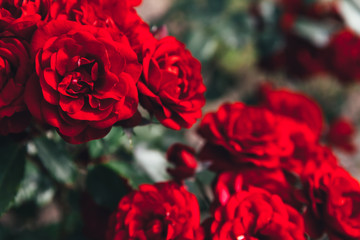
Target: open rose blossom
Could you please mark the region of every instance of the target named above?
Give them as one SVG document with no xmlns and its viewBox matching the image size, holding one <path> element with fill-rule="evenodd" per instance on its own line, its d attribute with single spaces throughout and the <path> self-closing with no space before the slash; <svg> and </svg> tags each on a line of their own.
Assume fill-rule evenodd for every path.
<svg viewBox="0 0 360 240">
<path fill-rule="evenodd" d="M 292 152 L 294 147 L 290 137 L 289 131 L 293 126 L 293 122 L 275 114 L 263 107 L 259 107 L 247 106 L 242 103 L 239 102 L 231 104 L 223 104 L 216 113 L 208 113 L 201 122 L 199 130 L 200 135 L 207 141 L 201 152 L 201 159 L 205 161 L 211 160 L 217 167 L 217 171 L 221 168 L 233 169 L 236 164 L 250 163 L 258 166 L 271 167 L 276 167 L 279 163 L 280 157 L 289 156 Z M 226 162 L 229 166 L 225 166 Z"/>
<path fill-rule="evenodd" d="M 281 169 L 271 169 L 256 167 L 248 167 L 235 171 L 228 171 L 220 173 L 215 180 L 214 185 L 215 205 L 226 205 L 232 195 L 238 192 L 243 191 L 243 186 L 252 186 L 260 188 L 266 190 L 270 193 L 279 195 L 283 201 L 292 206 L 296 206 L 299 204 L 292 194 L 293 188 L 290 181 Z"/>
<path fill-rule="evenodd" d="M 165 126 L 177 130 L 181 129 L 182 127 L 189 128 L 201 117 L 201 109 L 205 102 L 204 94 L 205 88 L 201 74 L 201 66 L 199 61 L 194 58 L 184 45 L 173 37 L 165 37 L 158 41 L 150 41 L 145 44 L 143 52 L 143 80 L 138 82 L 138 87 L 140 95 L 140 103 L 150 112 Z"/>
<path fill-rule="evenodd" d="M 131 118 L 137 110 L 138 96 L 136 84 L 141 73 L 141 67 L 137 60 L 137 56 L 131 48 L 126 37 L 119 33 L 114 37 L 105 29 L 81 25 L 75 22 L 55 20 L 37 30 L 32 41 L 32 48 L 36 55 L 35 62 L 37 76 L 33 76 L 28 82 L 26 88 L 25 101 L 32 115 L 39 120 L 57 128 L 58 132 L 66 141 L 76 144 L 103 137 L 109 132 L 114 123 Z"/>
<path fill-rule="evenodd" d="M 309 97 L 301 93 L 296 92 L 286 89 L 280 89 L 278 90 L 269 90 L 264 92 L 264 100 L 263 105 L 273 112 L 284 116 L 292 119 L 300 124 L 304 124 L 307 125 L 316 137 L 314 140 L 319 138 L 322 132 L 323 128 L 323 118 L 321 109 L 317 103 Z M 306 138 L 310 140 L 314 136 L 307 136 Z"/>
<path fill-rule="evenodd" d="M 0 34 L 0 134 L 5 135 L 9 133 L 18 133 L 25 129 L 29 123 L 30 117 L 24 102 L 24 87 L 31 71 L 29 67 L 30 59 L 28 45 L 24 42 L 15 37 L 1 36 Z"/>
<path fill-rule="evenodd" d="M 132 239 L 153 240 L 182 240 L 203 239 L 202 229 L 200 227 L 200 215 L 198 203 L 195 196 L 187 191 L 184 187 L 172 182 L 167 182 L 163 183 L 158 183 L 154 185 L 145 184 L 140 186 L 138 191 L 135 191 L 125 196 L 119 203 L 118 208 L 111 218 L 107 234 L 107 240 L 128 240 Z"/>
<path fill-rule="evenodd" d="M 305 240 L 303 219 L 297 211 L 291 207 L 283 203 L 279 196 L 270 194 L 264 190 L 254 187 L 250 187 L 249 189 L 238 192 L 231 197 L 225 206 L 221 206 L 216 209 L 212 221 L 210 219 L 209 229 L 206 229 L 207 239 L 218 240 L 250 239 L 251 240 L 273 239 L 282 240 Z"/>
<path fill-rule="evenodd" d="M 303 178 L 304 188 L 308 206 L 304 214 L 307 231 L 311 237 L 319 238 L 325 230 L 332 240 L 338 240 L 343 239 L 352 240 L 356 240 L 360 239 L 360 183 L 350 175 L 347 171 L 340 167 L 335 167 L 325 163 L 315 169 L 309 169 L 309 174 Z"/>
</svg>

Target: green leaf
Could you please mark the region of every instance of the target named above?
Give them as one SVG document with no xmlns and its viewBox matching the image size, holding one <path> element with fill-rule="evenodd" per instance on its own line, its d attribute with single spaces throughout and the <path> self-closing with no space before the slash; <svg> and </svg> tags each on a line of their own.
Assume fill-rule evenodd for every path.
<svg viewBox="0 0 360 240">
<path fill-rule="evenodd" d="M 123 178 L 117 173 L 107 166 L 102 164 L 90 168 L 86 181 L 86 188 L 96 203 L 101 206 L 106 207 L 112 210 L 116 209 L 117 205 L 121 198 L 125 195 L 130 191 L 130 187 L 127 185 L 127 181 Z"/>
<path fill-rule="evenodd" d="M 4 213 L 12 204 L 17 193 L 20 184 L 22 180 L 24 175 L 25 161 L 25 148 L 20 146 L 6 138 L 0 138 L 0 157 L 1 155 L 0 167 L 0 215 Z"/>
<path fill-rule="evenodd" d="M 43 137 L 34 139 L 34 143 L 37 149 L 40 159 L 45 167 L 57 181 L 67 184 L 70 184 L 74 182 L 76 175 L 76 168 L 73 163 L 72 160 L 67 151 L 64 144 L 56 142 L 50 139 Z"/>
<path fill-rule="evenodd" d="M 39 205 L 44 205 L 50 202 L 55 194 L 55 190 L 50 179 L 39 171 L 38 167 L 30 161 L 26 161 L 25 168 L 25 172 L 23 180 L 19 188 L 19 190 L 15 198 L 15 206 L 19 206 L 25 202 L 34 201 Z"/>
<path fill-rule="evenodd" d="M 95 140 L 88 142 L 88 147 L 91 158 L 95 159 L 107 154 L 111 154 L 118 150 L 119 146 L 124 145 L 124 141 L 126 141 L 126 138 L 122 137 L 124 136 L 124 130 L 120 127 L 113 127 L 109 134 L 102 139 L 96 140 Z"/>
<path fill-rule="evenodd" d="M 144 170 L 137 165 L 136 165 L 134 161 L 128 161 L 122 160 L 124 161 L 111 161 L 106 164 L 106 165 L 118 174 L 124 177 L 129 180 L 130 185 L 134 188 L 138 188 L 139 185 L 146 183 L 153 183 L 153 182 L 149 176 L 143 171 Z"/>
</svg>

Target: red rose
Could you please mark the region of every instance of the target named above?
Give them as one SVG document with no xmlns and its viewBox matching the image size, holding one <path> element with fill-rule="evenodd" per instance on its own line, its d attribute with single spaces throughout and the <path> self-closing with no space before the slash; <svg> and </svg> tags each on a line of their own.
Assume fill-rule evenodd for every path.
<svg viewBox="0 0 360 240">
<path fill-rule="evenodd" d="M 36 71 L 39 78 L 31 78 L 26 87 L 26 94 L 25 98 L 27 106 L 34 117 L 55 127 L 65 140 L 71 143 L 82 143 L 94 139 L 104 137 L 109 131 L 115 122 L 127 119 L 133 116 L 137 110 L 138 98 L 136 86 L 142 68 L 137 61 L 136 55 L 132 50 L 125 36 L 119 34 L 114 38 L 104 29 L 81 25 L 75 22 L 55 20 L 37 30 L 33 38 L 32 46 L 36 54 Z"/>
<path fill-rule="evenodd" d="M 232 195 L 238 192 L 243 191 L 244 187 L 253 186 L 266 190 L 270 193 L 279 195 L 282 199 L 284 201 L 292 206 L 296 206 L 298 202 L 294 198 L 292 193 L 293 189 L 288 178 L 286 178 L 284 172 L 279 169 L 269 169 L 257 167 L 248 167 L 240 170 L 223 172 L 224 173 L 219 174 L 215 181 L 214 190 L 216 202 L 221 205 L 226 205 L 226 204 Z"/>
<path fill-rule="evenodd" d="M 0 3 L 0 33 L 5 32 L 10 33 L 17 36 L 17 37 L 27 39 L 29 42 L 35 29 L 36 31 L 37 25 L 41 21 L 41 17 L 35 10 L 27 11 L 24 6 L 32 5 L 32 2 L 24 3 L 16 2 L 16 4 L 10 1 L 10 2 L 4 1 L 6 2 Z M 22 7 L 18 6 L 22 4 Z"/>
<path fill-rule="evenodd" d="M 9 133 L 18 133 L 25 129 L 29 123 L 30 118 L 24 100 L 24 87 L 28 77 L 31 72 L 31 67 L 28 45 L 15 37 L 6 37 L 0 36 L 0 124 L 1 128 L 0 133 L 2 135 L 6 135 Z"/>
<path fill-rule="evenodd" d="M 174 183 L 169 182 L 165 183 L 159 183 L 152 185 L 145 184 L 140 186 L 138 191 L 135 191 L 124 197 L 120 202 L 116 211 L 110 220 L 107 236 L 107 240 L 147 239 L 156 240 L 182 240 L 203 239 L 201 235 L 202 231 L 200 227 L 200 215 L 198 203 L 194 195 L 185 190 L 185 188 Z"/>
<path fill-rule="evenodd" d="M 294 92 L 287 89 L 282 89 L 278 90 L 269 90 L 265 92 L 264 100 L 263 105 L 275 113 L 285 116 L 294 120 L 300 123 L 308 126 L 314 133 L 317 139 L 319 138 L 322 132 L 323 128 L 323 118 L 321 109 L 318 104 L 307 96 L 301 93 Z M 314 137 L 310 136 L 306 137 L 311 139 Z"/>
<path fill-rule="evenodd" d="M 327 63 L 328 70 L 336 76 L 343 82 L 347 82 L 355 80 L 360 80 L 360 63 L 359 65 L 360 57 L 360 37 L 355 34 L 350 30 L 346 29 L 334 34 L 326 50 L 325 60 Z"/>
<path fill-rule="evenodd" d="M 356 148 L 353 141 L 356 133 L 356 129 L 354 125 L 347 119 L 343 118 L 338 118 L 340 119 L 337 119 L 330 125 L 329 130 L 327 136 L 328 143 L 333 146 L 337 147 L 347 152 L 352 153 L 357 150 L 356 149 Z"/>
<path fill-rule="evenodd" d="M 151 32 L 148 24 L 139 16 L 135 10 L 131 9 L 127 12 L 126 16 L 121 19 L 117 19 L 116 23 L 128 38 L 131 45 L 133 49 L 138 55 L 140 60 L 144 57 L 142 55 L 143 53 L 142 51 L 145 44 L 148 44 L 156 41 L 155 38 Z"/>
<path fill-rule="evenodd" d="M 338 240 L 343 239 L 355 240 L 360 239 L 360 183 L 352 177 L 347 171 L 340 167 L 334 167 L 327 164 L 323 164 L 314 171 L 310 171 L 308 175 L 304 177 L 305 195 L 308 201 L 308 207 L 305 213 L 305 221 L 307 224 L 307 230 L 312 237 L 320 237 L 324 230 L 325 230 L 332 240 L 334 239 Z"/>
<path fill-rule="evenodd" d="M 201 109 L 205 102 L 204 94 L 205 90 L 201 74 L 201 66 L 198 60 L 195 59 L 188 50 L 186 50 L 184 45 L 173 37 L 166 37 L 156 42 L 149 41 L 145 47 L 143 54 L 143 80 L 138 82 L 138 87 L 140 95 L 140 102 L 147 110 L 154 114 L 159 121 L 165 126 L 177 130 L 181 129 L 182 127 L 189 128 L 201 117 Z"/>
<path fill-rule="evenodd" d="M 174 164 L 176 168 L 169 168 L 168 171 L 172 177 L 176 180 L 180 181 L 187 178 L 194 176 L 197 166 L 197 162 L 195 156 L 195 150 L 192 148 L 182 144 L 177 143 L 173 145 L 168 149 L 167 154 L 167 158 L 169 162 Z"/>
<path fill-rule="evenodd" d="M 215 164 L 214 169 L 220 170 L 223 169 L 233 169 L 234 165 L 248 163 L 266 167 L 276 167 L 279 165 L 280 157 L 291 156 L 294 147 L 290 137 L 289 131 L 295 126 L 292 121 L 275 114 L 263 107 L 254 107 L 246 106 L 241 103 L 236 103 L 232 104 L 223 104 L 216 113 L 208 113 L 201 122 L 199 130 L 200 135 L 207 141 L 205 147 L 202 149 L 200 158 L 205 161 L 210 160 Z"/>
<path fill-rule="evenodd" d="M 253 187 L 249 187 L 248 191 L 242 190 L 231 197 L 225 206 L 221 206 L 215 210 L 214 217 L 210 225 L 210 237 L 206 239 L 219 240 L 248 239 L 255 240 L 260 239 L 299 240 L 305 240 L 303 220 L 300 214 L 293 208 L 283 203 L 279 196 L 271 194 L 261 189 Z"/>
<path fill-rule="evenodd" d="M 151 34 L 149 25 L 145 22 L 142 19 L 133 8 L 135 6 L 142 2 L 138 0 L 127 1 L 109 0 L 89 0 L 82 2 L 75 0 L 70 1 L 61 0 L 53 3 L 51 7 L 51 17 L 54 19 L 58 19 L 76 21 L 85 25 L 93 25 L 93 26 L 106 28 L 110 31 L 119 30 L 127 37 L 133 50 L 140 56 L 141 55 L 142 47 L 146 41 L 154 40 L 153 34 Z"/>
<path fill-rule="evenodd" d="M 315 171 L 321 164 L 326 163 L 332 166 L 338 166 L 338 161 L 332 151 L 328 147 L 316 144 L 308 144 L 304 141 L 302 145 L 297 142 L 294 152 L 291 157 L 281 158 L 281 167 L 286 170 L 295 173 L 299 176 L 305 175 L 310 172 Z"/>
</svg>

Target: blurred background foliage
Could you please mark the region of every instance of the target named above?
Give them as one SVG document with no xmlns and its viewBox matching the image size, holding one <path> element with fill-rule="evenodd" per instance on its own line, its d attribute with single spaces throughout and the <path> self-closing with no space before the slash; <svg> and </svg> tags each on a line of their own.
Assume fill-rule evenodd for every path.
<svg viewBox="0 0 360 240">
<path fill-rule="evenodd" d="M 127 129 L 116 127 L 103 139 L 76 146 L 65 143 L 56 133 L 51 131 L 45 136 L 37 138 L 22 148 L 7 139 L 0 138 L 0 155 L 3 159 L 0 163 L 0 186 L 1 190 L 0 207 L 0 240 L 66 239 L 83 240 L 95 239 L 97 233 L 91 232 L 90 228 L 97 228 L 101 230 L 102 226 L 94 226 L 86 220 L 96 217 L 100 219 L 116 208 L 117 203 L 130 186 L 136 188 L 141 184 L 171 179 L 165 169 L 169 166 L 164 155 L 171 144 L 179 142 L 198 148 L 202 144 L 200 138 L 195 134 L 196 125 L 190 130 L 173 131 L 155 123 L 150 125 Z M 330 121 L 338 116 L 346 116 L 358 124 L 360 120 L 360 87 L 358 83 L 342 84 L 332 75 L 318 75 L 305 78 L 290 76 L 283 71 L 268 72 L 259 67 L 260 59 L 272 55 L 284 46 L 285 37 L 283 32 L 279 27 L 279 21 L 282 11 L 275 0 L 143 0 L 143 4 L 138 10 L 154 31 L 165 25 L 169 33 L 185 43 L 195 57 L 201 61 L 204 79 L 207 89 L 206 95 L 207 103 L 203 112 L 214 110 L 223 102 L 240 100 L 249 103 L 256 101 L 258 85 L 266 80 L 277 86 L 284 86 L 302 91 L 316 99 L 323 109 L 325 117 Z M 206 170 L 206 166 L 201 166 L 196 178 L 186 181 L 187 187 L 198 197 L 202 213 L 207 213 L 211 196 L 209 189 L 214 174 Z M 310 42 L 324 41 L 334 29 L 321 21 L 303 18 L 295 23 L 295 31 Z M 356 153 L 350 156 L 339 151 L 341 160 L 354 176 L 360 179 L 360 155 Z M 347 16 L 346 24 L 356 29 L 356 19 L 360 19 L 360 8 L 349 8 L 350 0 L 344 1 L 343 14 Z M 261 23 L 257 17 L 260 13 L 263 17 Z M 360 139 L 357 135 L 355 143 L 360 143 Z M 315 0 L 306 0 L 309 4 Z"/>
</svg>

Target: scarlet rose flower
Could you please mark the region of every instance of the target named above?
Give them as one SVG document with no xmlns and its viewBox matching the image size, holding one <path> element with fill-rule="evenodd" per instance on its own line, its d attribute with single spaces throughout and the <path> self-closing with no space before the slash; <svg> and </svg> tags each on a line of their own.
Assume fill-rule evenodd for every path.
<svg viewBox="0 0 360 240">
<path fill-rule="evenodd" d="M 106 30 L 89 26 L 84 26 L 74 22 L 54 20 L 36 31 L 31 45 L 36 53 L 36 70 L 38 78 L 31 78 L 26 87 L 26 103 L 32 115 L 39 120 L 57 128 L 61 136 L 70 143 L 81 143 L 105 136 L 110 130 L 113 124 L 119 121 L 131 118 L 137 110 L 138 98 L 136 84 L 141 73 L 141 67 L 137 61 L 137 56 L 132 50 L 125 36 L 120 34 L 113 38 Z"/>
<path fill-rule="evenodd" d="M 327 140 L 330 145 L 337 147 L 347 152 L 352 153 L 356 150 L 356 148 L 353 141 L 355 136 L 356 132 L 355 126 L 347 119 L 343 118 L 338 118 L 340 119 L 337 119 L 330 125 L 329 130 L 327 136 Z"/>
<path fill-rule="evenodd" d="M 323 130 L 323 118 L 321 109 L 317 103 L 313 100 L 307 96 L 301 93 L 294 92 L 287 89 L 280 89 L 278 90 L 273 90 L 265 91 L 263 105 L 275 113 L 285 116 L 294 120 L 300 123 L 306 124 L 314 133 L 318 140 Z M 314 138 L 310 136 L 306 138 Z"/>
<path fill-rule="evenodd" d="M 360 80 L 360 63 L 359 65 L 360 57 L 360 37 L 355 34 L 351 30 L 345 29 L 333 35 L 333 36 L 326 50 L 325 60 L 327 63 L 327 67 L 330 72 L 339 78 L 343 82 L 349 82 L 355 80 Z"/>
<path fill-rule="evenodd" d="M 202 230 L 200 227 L 200 216 L 199 207 L 195 196 L 187 191 L 183 187 L 171 182 L 159 183 L 153 185 L 144 184 L 140 186 L 138 191 L 135 191 L 124 197 L 119 203 L 118 208 L 111 218 L 107 234 L 107 240 L 125 240 L 129 239 L 158 240 L 182 240 L 203 239 L 202 234 Z"/>
<path fill-rule="evenodd" d="M 213 220 L 210 225 L 210 236 L 206 239 L 219 240 L 248 239 L 255 240 L 259 239 L 304 240 L 304 226 L 302 217 L 295 209 L 283 203 L 279 196 L 271 194 L 261 189 L 253 187 L 249 187 L 249 189 L 238 192 L 231 197 L 225 206 L 221 206 L 215 211 Z"/>
<path fill-rule="evenodd" d="M 317 144 L 308 144 L 305 142 L 301 143 L 303 144 L 297 143 L 294 152 L 290 157 L 282 158 L 280 164 L 282 168 L 299 176 L 305 175 L 309 172 L 316 171 L 318 167 L 325 163 L 331 166 L 338 166 L 338 161 L 333 153 L 330 148 Z"/>
<path fill-rule="evenodd" d="M 280 196 L 285 202 L 293 207 L 299 205 L 297 201 L 292 194 L 293 190 L 293 186 L 291 186 L 290 181 L 281 169 L 271 169 L 256 167 L 248 167 L 233 171 L 228 171 L 220 173 L 217 177 L 214 185 L 215 205 L 219 204 L 224 206 L 228 202 L 231 196 L 249 186 L 254 186 L 265 190 L 272 194 L 276 194 Z"/>
<path fill-rule="evenodd" d="M 198 60 L 195 59 L 188 50 L 186 50 L 184 45 L 173 37 L 166 37 L 156 42 L 150 41 L 144 46 L 143 57 L 143 76 L 142 81 L 137 82 L 140 95 L 140 103 L 149 111 L 154 114 L 159 121 L 165 126 L 177 130 L 181 129 L 182 127 L 189 128 L 201 117 L 201 109 L 205 102 L 204 94 L 205 90 L 201 74 L 201 66 Z"/>
<path fill-rule="evenodd" d="M 176 180 L 180 181 L 187 178 L 194 176 L 196 170 L 197 164 L 197 162 L 195 156 L 195 150 L 192 148 L 182 144 L 177 143 L 173 145 L 168 149 L 167 154 L 167 158 L 169 162 L 174 164 L 176 168 L 169 168 L 168 171 L 172 177 Z"/>
<path fill-rule="evenodd" d="M 141 60 L 143 59 L 143 52 L 144 45 L 156 42 L 155 38 L 151 32 L 148 24 L 139 16 L 135 10 L 130 9 L 122 19 L 117 18 L 116 23 L 128 38 L 131 46 Z"/>
<path fill-rule="evenodd" d="M 37 26 L 41 19 L 41 15 L 35 10 L 37 9 L 31 10 L 27 10 L 26 6 L 28 6 L 27 8 L 31 8 L 27 5 L 32 5 L 32 2 L 5 1 L 0 4 L 0 32 L 6 32 L 16 36 L 30 41 L 33 33 L 36 30 Z"/>
<path fill-rule="evenodd" d="M 352 177 L 347 171 L 340 167 L 334 167 L 328 164 L 324 164 L 313 171 L 311 171 L 304 179 L 305 192 L 308 202 L 308 207 L 304 213 L 305 221 L 307 224 L 307 230 L 311 237 L 320 237 L 325 229 L 331 239 L 347 239 L 351 240 L 360 239 L 360 183 Z"/>
<path fill-rule="evenodd" d="M 246 106 L 239 102 L 232 104 L 223 104 L 216 113 L 208 113 L 201 122 L 199 130 L 200 135 L 207 141 L 205 146 L 201 151 L 201 159 L 205 161 L 209 160 L 213 162 L 215 170 L 228 169 L 232 169 L 239 164 L 250 163 L 258 166 L 271 167 L 277 167 L 280 162 L 280 157 L 289 156 L 292 154 L 294 146 L 289 133 L 295 126 L 293 122 L 281 116 L 277 115 L 263 107 L 256 107 Z"/>
<path fill-rule="evenodd" d="M 26 43 L 14 37 L 6 37 L 0 35 L 0 127 L 0 135 L 6 135 L 10 133 L 18 133 L 24 130 L 29 123 L 30 118 L 24 100 L 24 89 L 28 76 L 31 72 L 30 66 L 30 56 L 28 46 Z"/>
<path fill-rule="evenodd" d="M 138 0 L 125 1 L 111 0 L 89 0 L 82 2 L 78 0 L 67 1 L 61 0 L 54 2 L 51 6 L 51 18 L 54 19 L 75 21 L 85 25 L 90 25 L 98 27 L 106 28 L 110 31 L 121 31 L 128 39 L 133 50 L 140 56 L 141 56 L 142 47 L 146 41 L 154 40 L 154 38 L 150 31 L 149 25 L 145 22 L 142 19 L 133 8 L 142 2 Z"/>
</svg>

